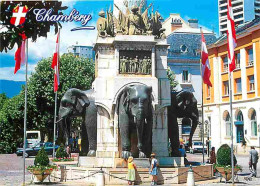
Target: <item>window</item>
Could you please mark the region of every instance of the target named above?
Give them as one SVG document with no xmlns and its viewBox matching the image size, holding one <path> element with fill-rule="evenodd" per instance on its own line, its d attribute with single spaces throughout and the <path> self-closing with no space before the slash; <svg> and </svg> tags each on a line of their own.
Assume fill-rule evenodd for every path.
<svg viewBox="0 0 260 186">
<path fill-rule="evenodd" d="M 237 119 L 236 117 L 237 121 L 244 121 L 242 111 L 240 109 L 237 115 Z"/>
<path fill-rule="evenodd" d="M 256 113 L 254 109 L 252 114 L 251 115 L 251 119 L 250 117 L 251 123 L 251 135 L 253 136 L 257 136 L 257 128 Z"/>
<path fill-rule="evenodd" d="M 236 58 L 235 56 L 236 62 L 236 69 L 239 69 L 240 67 L 240 53 L 236 53 Z"/>
<path fill-rule="evenodd" d="M 229 82 L 228 81 L 224 81 L 223 84 L 224 91 L 223 92 L 225 96 L 228 96 L 229 94 Z"/>
<path fill-rule="evenodd" d="M 255 86 L 254 75 L 248 77 L 249 81 L 249 91 L 254 91 L 255 90 Z"/>
<path fill-rule="evenodd" d="M 226 136 L 231 136 L 231 124 L 230 117 L 229 113 L 226 117 L 225 121 L 226 127 Z"/>
<path fill-rule="evenodd" d="M 248 66 L 253 66 L 254 65 L 253 54 L 253 49 L 251 48 L 247 50 L 248 59 L 247 57 L 248 61 L 246 62 L 248 62 Z"/>
<path fill-rule="evenodd" d="M 242 92 L 241 79 L 242 78 L 238 78 L 235 80 L 236 86 L 236 92 L 234 93 L 241 93 Z"/>
<path fill-rule="evenodd" d="M 210 86 L 207 85 L 207 97 L 210 97 Z"/>
<path fill-rule="evenodd" d="M 183 70 L 182 76 L 182 80 L 185 84 L 186 81 L 187 83 L 189 79 L 189 75 L 188 70 Z"/>
<path fill-rule="evenodd" d="M 228 72 L 228 57 L 225 57 L 223 60 L 223 72 Z"/>
<path fill-rule="evenodd" d="M 208 123 L 209 126 L 208 128 L 209 132 L 208 130 L 209 136 L 211 136 L 211 116 L 208 117 L 209 125 Z"/>
</svg>

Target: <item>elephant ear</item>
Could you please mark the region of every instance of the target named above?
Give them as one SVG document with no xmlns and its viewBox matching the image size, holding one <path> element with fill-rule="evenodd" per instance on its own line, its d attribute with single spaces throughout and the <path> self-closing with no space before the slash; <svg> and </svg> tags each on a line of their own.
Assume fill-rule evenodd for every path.
<svg viewBox="0 0 260 186">
<path fill-rule="evenodd" d="M 119 113 L 119 105 L 122 104 L 124 106 L 125 110 L 125 112 L 128 112 L 129 106 L 129 89 L 132 87 L 126 86 L 120 93 L 117 100 L 116 107 L 116 111 L 118 115 Z"/>
</svg>

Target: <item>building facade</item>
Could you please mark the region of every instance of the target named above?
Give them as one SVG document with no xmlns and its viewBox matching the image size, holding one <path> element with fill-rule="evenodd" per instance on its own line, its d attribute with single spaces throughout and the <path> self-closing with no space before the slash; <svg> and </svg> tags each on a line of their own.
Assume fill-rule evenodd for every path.
<svg viewBox="0 0 260 186">
<path fill-rule="evenodd" d="M 185 90 L 192 92 L 195 96 L 198 102 L 198 106 L 201 114 L 202 87 L 201 82 L 202 82 L 200 68 L 200 56 L 201 40 L 201 36 L 200 29 L 198 25 L 198 20 L 194 19 L 191 19 L 187 22 L 182 19 L 179 14 L 170 14 L 170 17 L 164 21 L 163 26 L 166 30 L 167 39 L 167 43 L 170 45 L 168 51 L 168 65 L 175 74 L 178 82 L 178 86 L 176 87 L 176 91 Z M 180 135 L 184 141 L 187 141 L 189 137 L 191 123 L 187 119 L 183 120 L 179 120 L 179 131 Z M 207 43 L 214 43 L 216 40 L 215 34 L 213 32 L 203 29 L 203 31 Z M 199 125 L 194 135 L 194 140 L 199 141 L 201 140 L 200 129 Z"/>
<path fill-rule="evenodd" d="M 256 18 L 260 17 L 260 0 L 231 0 L 235 23 L 237 25 L 242 24 L 248 21 L 250 21 Z M 219 23 L 219 29 L 220 35 L 225 34 L 227 30 L 227 0 L 218 0 Z"/>
<path fill-rule="evenodd" d="M 95 58 L 95 54 L 92 46 L 84 46 L 76 44 L 76 45 L 69 46 L 67 49 L 67 52 L 70 53 L 71 53 L 76 56 L 92 59 L 94 60 Z"/>
<path fill-rule="evenodd" d="M 232 91 L 233 89 L 232 102 L 233 104 L 232 115 L 230 111 L 229 80 L 227 56 L 227 41 L 226 36 L 222 36 L 212 45 L 208 46 L 209 58 L 211 69 L 211 81 L 213 86 L 208 88 L 207 84 L 203 86 L 204 98 L 204 120 L 211 124 L 211 137 L 212 146 L 218 148 L 223 144 L 231 144 L 231 117 L 233 115 L 234 124 L 233 125 L 234 146 L 235 152 L 241 153 L 244 151 L 241 146 L 242 142 L 246 140 L 247 147 L 253 146 L 260 147 L 260 141 L 259 125 L 260 121 L 260 19 L 256 19 L 241 25 L 236 29 L 237 35 L 237 46 L 235 50 L 236 62 L 236 68 L 233 73 L 233 77 L 231 81 Z"/>
</svg>

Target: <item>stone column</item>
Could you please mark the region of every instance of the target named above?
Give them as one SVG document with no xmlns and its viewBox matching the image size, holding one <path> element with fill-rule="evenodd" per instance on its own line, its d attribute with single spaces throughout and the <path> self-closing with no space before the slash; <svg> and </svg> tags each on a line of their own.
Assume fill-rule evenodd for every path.
<svg viewBox="0 0 260 186">
<path fill-rule="evenodd" d="M 156 68 L 155 69 L 156 65 L 156 61 L 155 58 L 156 60 L 155 55 L 155 47 L 153 47 L 152 50 L 152 58 L 151 56 L 152 64 L 152 77 L 155 77 L 156 76 L 155 72 Z"/>
<path fill-rule="evenodd" d="M 169 156 L 168 151 L 168 125 L 167 112 L 167 108 L 162 108 L 155 114 L 153 127 L 152 142 L 152 151 L 159 157 L 167 157 Z"/>
</svg>

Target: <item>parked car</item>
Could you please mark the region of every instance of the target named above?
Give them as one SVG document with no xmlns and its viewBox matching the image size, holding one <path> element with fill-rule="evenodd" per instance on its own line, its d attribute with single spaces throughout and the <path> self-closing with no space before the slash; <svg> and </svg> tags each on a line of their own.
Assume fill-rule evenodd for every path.
<svg viewBox="0 0 260 186">
<path fill-rule="evenodd" d="M 25 153 L 26 151 L 25 156 L 26 158 L 30 156 L 36 156 L 38 152 L 42 147 L 43 145 L 45 150 L 48 155 L 52 155 L 53 151 L 53 143 L 49 142 L 45 142 L 47 143 L 42 143 L 38 144 L 31 148 L 26 148 Z M 23 156 L 23 148 L 18 148 L 16 153 L 18 157 L 19 156 Z M 55 152 L 59 147 L 59 145 L 55 145 Z"/>
<path fill-rule="evenodd" d="M 192 142 L 192 147 L 190 147 L 190 153 L 194 154 L 194 153 L 198 152 L 203 153 L 203 147 L 202 142 Z M 204 144 L 204 151 L 206 155 L 207 153 L 207 148 Z"/>
</svg>

